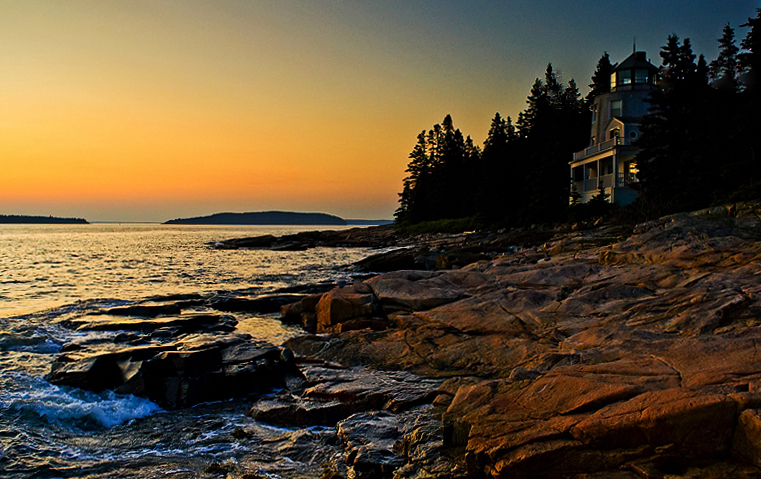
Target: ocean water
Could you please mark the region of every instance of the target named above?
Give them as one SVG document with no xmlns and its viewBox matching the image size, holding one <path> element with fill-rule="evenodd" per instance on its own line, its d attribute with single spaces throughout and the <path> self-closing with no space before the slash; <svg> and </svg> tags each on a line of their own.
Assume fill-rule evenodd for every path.
<svg viewBox="0 0 761 479">
<path fill-rule="evenodd" d="M 278 252 L 259 250 L 213 250 L 208 243 L 236 237 L 285 234 L 317 228 L 307 227 L 215 226 L 177 226 L 122 224 L 93 224 L 89 225 L 0 225 L 0 477 L 14 478 L 99 477 L 208 477 L 214 471 L 236 470 L 240 463 L 264 477 L 310 477 L 319 467 L 319 453 L 305 464 L 283 454 L 293 436 L 320 435 L 320 430 L 296 431 L 259 424 L 245 415 L 251 403 L 242 400 L 202 405 L 178 411 L 164 411 L 147 399 L 110 392 L 95 393 L 48 383 L 44 377 L 62 346 L 68 342 L 107 338 L 117 332 L 74 331 L 65 327 L 66 321 L 105 308 L 135 303 L 150 297 L 177 294 L 231 292 L 262 294 L 287 286 L 325 281 L 346 281 L 352 275 L 349 265 L 371 253 L 363 248 L 319 248 L 298 252 Z M 274 315 L 236 314 L 239 330 L 278 345 L 301 331 L 280 323 Z M 246 427 L 246 441 L 232 433 Z"/>
</svg>

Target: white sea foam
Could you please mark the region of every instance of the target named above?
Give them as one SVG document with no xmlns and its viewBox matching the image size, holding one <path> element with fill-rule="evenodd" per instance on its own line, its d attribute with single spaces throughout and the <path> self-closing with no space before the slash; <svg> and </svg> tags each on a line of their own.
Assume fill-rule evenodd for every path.
<svg viewBox="0 0 761 479">
<path fill-rule="evenodd" d="M 64 424 L 71 423 L 80 424 L 95 423 L 104 427 L 111 427 L 130 420 L 148 416 L 160 410 L 159 406 L 149 400 L 129 395 L 120 395 L 110 391 L 95 393 L 74 388 L 55 386 L 40 378 L 17 372 L 3 372 L 3 383 L 14 382 L 14 387 L 7 388 L 0 395 L 0 411 L 4 410 L 24 412 L 33 412 L 51 422 Z"/>
</svg>

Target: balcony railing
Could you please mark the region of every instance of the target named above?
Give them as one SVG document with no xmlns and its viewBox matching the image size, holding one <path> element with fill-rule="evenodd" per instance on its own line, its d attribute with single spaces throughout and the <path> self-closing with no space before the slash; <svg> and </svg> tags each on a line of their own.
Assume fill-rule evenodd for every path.
<svg viewBox="0 0 761 479">
<path fill-rule="evenodd" d="M 613 148 L 616 146 L 628 145 L 630 144 L 627 138 L 620 137 L 616 137 L 591 146 L 581 151 L 574 153 L 573 158 L 575 162 L 589 157 L 593 155 Z"/>
<path fill-rule="evenodd" d="M 598 191 L 601 183 L 603 188 L 608 188 L 616 186 L 625 186 L 639 181 L 636 178 L 636 173 L 628 173 L 610 174 L 579 181 L 575 181 L 575 187 L 578 193 L 585 193 Z M 614 180 L 618 180 L 614 185 Z"/>
<path fill-rule="evenodd" d="M 628 172 L 626 173 L 618 173 L 618 185 L 625 186 L 634 183 L 639 183 L 635 172 Z"/>
</svg>

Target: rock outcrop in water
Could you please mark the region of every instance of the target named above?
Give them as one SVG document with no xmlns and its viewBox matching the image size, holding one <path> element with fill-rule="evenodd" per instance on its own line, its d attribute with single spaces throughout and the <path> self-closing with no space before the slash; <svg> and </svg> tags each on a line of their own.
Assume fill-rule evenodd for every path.
<svg viewBox="0 0 761 479">
<path fill-rule="evenodd" d="M 61 354 L 53 364 L 47 379 L 53 384 L 73 386 L 94 391 L 111 389 L 118 393 L 145 396 L 165 408 L 173 409 L 191 406 L 203 402 L 222 400 L 269 392 L 272 388 L 284 386 L 286 375 L 295 373 L 291 364 L 281 358 L 281 350 L 267 343 L 255 340 L 247 335 L 227 335 L 221 338 L 213 335 L 189 335 L 168 343 L 121 347 L 106 352 L 72 351 Z"/>
<path fill-rule="evenodd" d="M 351 367 L 369 366 L 379 370 L 410 372 L 427 378 L 443 380 L 426 414 L 438 415 L 440 429 L 422 424 L 420 430 L 441 440 L 442 447 L 466 463 L 468 477 L 517 478 L 525 477 L 624 478 L 699 477 L 761 477 L 761 378 L 761 208 L 757 205 L 741 205 L 736 209 L 721 209 L 671 216 L 638 226 L 630 238 L 609 245 L 604 230 L 558 234 L 542 247 L 523 249 L 453 271 L 403 271 L 387 273 L 298 304 L 301 317 L 315 316 L 318 330 L 334 334 L 294 338 L 286 343 L 298 359 L 318 359 Z M 357 477 L 465 477 L 430 469 L 412 460 L 417 457 L 404 449 L 416 432 L 403 439 L 398 433 L 400 416 L 389 410 L 382 414 L 365 413 L 338 427 L 347 452 L 344 464 Z M 368 448 L 354 434 L 356 420 L 378 430 L 378 445 Z M 344 330 L 341 325 L 358 321 L 386 321 L 391 327 L 384 330 Z M 394 442 L 398 455 L 370 467 L 356 458 L 388 456 L 383 441 Z"/>
<path fill-rule="evenodd" d="M 361 228 L 354 228 L 342 230 L 308 231 L 278 237 L 271 235 L 253 237 L 235 238 L 214 243 L 210 245 L 217 249 L 235 249 L 254 248 L 278 250 L 301 250 L 316 247 L 389 247 L 412 243 L 410 239 L 405 239 L 397 234 L 393 225 L 385 225 Z"/>
<path fill-rule="evenodd" d="M 93 314 L 62 321 L 61 325 L 81 331 L 120 331 L 117 336 L 83 344 L 71 343 L 63 346 L 63 351 L 56 359 L 47 378 L 52 384 L 72 386 L 97 392 L 108 389 L 121 393 L 146 397 L 166 408 L 173 409 L 187 407 L 203 402 L 221 400 L 269 392 L 274 387 L 283 387 L 288 375 L 299 374 L 291 362 L 281 356 L 281 350 L 273 345 L 236 332 L 237 319 L 233 316 L 214 313 L 182 313 L 183 301 L 152 305 L 136 305 L 109 309 L 100 314 Z"/>
</svg>

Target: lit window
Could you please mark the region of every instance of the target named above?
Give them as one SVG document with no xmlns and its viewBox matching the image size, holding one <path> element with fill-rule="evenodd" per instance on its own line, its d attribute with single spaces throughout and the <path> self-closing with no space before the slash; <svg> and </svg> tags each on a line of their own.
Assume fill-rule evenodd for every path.
<svg viewBox="0 0 761 479">
<path fill-rule="evenodd" d="M 616 74 L 615 72 L 611 74 L 610 83 L 611 90 L 615 90 L 615 89 L 617 85 L 616 78 Z"/>
<path fill-rule="evenodd" d="M 611 116 L 614 117 L 621 117 L 622 115 L 622 100 L 614 100 L 616 101 L 611 101 L 610 106 L 611 104 Z"/>
<path fill-rule="evenodd" d="M 632 71 L 630 70 L 623 70 L 618 72 L 618 83 L 622 85 L 630 85 L 632 82 Z"/>
<path fill-rule="evenodd" d="M 648 74 L 647 70 L 635 70 L 635 75 L 634 82 L 637 84 L 642 84 L 647 83 L 648 78 Z"/>
</svg>

